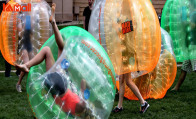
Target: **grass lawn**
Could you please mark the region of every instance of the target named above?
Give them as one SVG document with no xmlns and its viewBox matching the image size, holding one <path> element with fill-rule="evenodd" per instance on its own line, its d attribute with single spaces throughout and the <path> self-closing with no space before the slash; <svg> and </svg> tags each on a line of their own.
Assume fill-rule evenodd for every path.
<svg viewBox="0 0 196 119">
<path fill-rule="evenodd" d="M 137 113 L 139 112 L 139 102 L 137 101 L 133 101 L 125 99 L 123 104 L 124 108 L 124 111 L 116 114 L 111 114 L 110 119 L 118 119 L 137 118 L 135 119 L 142 118 L 146 118 L 153 119 L 151 118 L 174 119 L 184 118 L 191 119 L 196 119 L 196 87 L 195 89 L 196 81 L 196 73 L 192 73 L 187 75 L 187 78 L 183 84 L 179 92 L 173 92 L 169 90 L 165 97 L 162 99 L 156 100 L 152 99 L 146 100 L 149 102 L 150 106 L 149 110 L 144 114 Z M 0 85 L 1 83 L 0 90 L 0 119 L 33 119 L 33 114 L 30 108 L 27 98 L 26 89 L 25 91 L 26 85 L 26 81 L 25 79 L 22 83 L 23 91 L 22 93 L 18 93 L 15 89 L 15 85 L 18 79 L 18 77 L 14 74 L 16 73 L 11 73 L 12 77 L 8 78 L 5 78 L 3 73 L 0 73 Z M 118 97 L 116 97 L 114 106 L 117 105 Z M 176 79 L 178 79 L 180 73 L 179 69 Z M 176 80 L 175 83 L 173 84 L 176 84 Z"/>
</svg>

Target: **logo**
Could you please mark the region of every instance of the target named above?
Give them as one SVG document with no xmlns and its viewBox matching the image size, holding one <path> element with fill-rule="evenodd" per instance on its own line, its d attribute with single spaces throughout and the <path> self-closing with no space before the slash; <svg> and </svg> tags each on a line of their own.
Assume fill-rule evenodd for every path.
<svg viewBox="0 0 196 119">
<path fill-rule="evenodd" d="M 114 89 L 116 89 L 116 81 L 111 69 L 110 68 L 107 64 L 105 60 L 99 53 L 96 49 L 87 42 L 82 39 L 81 42 L 83 44 L 91 50 L 91 52 L 92 52 L 97 56 L 100 61 L 100 63 L 102 63 L 105 67 L 107 70 L 109 75 L 111 76 L 113 84 L 114 84 Z"/>
<path fill-rule="evenodd" d="M 121 24 L 122 28 L 123 35 L 124 34 L 129 33 L 129 32 L 133 31 L 133 27 L 132 20 L 130 21 L 128 21 Z"/>
<path fill-rule="evenodd" d="M 18 3 L 12 6 L 8 3 L 9 4 L 3 4 L 3 11 L 10 12 L 18 12 L 22 11 L 23 12 L 27 12 L 31 11 L 31 4 L 30 3 L 23 5 L 19 5 Z"/>
</svg>

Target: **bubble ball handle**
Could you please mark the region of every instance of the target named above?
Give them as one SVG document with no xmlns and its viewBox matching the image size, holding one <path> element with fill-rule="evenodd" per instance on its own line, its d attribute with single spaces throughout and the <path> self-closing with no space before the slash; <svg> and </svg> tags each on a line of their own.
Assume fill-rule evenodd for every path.
<svg viewBox="0 0 196 119">
<path fill-rule="evenodd" d="M 64 59 L 63 59 L 61 63 L 61 67 L 62 69 L 67 70 L 69 68 L 70 64 L 70 62 L 68 60 Z"/>
</svg>

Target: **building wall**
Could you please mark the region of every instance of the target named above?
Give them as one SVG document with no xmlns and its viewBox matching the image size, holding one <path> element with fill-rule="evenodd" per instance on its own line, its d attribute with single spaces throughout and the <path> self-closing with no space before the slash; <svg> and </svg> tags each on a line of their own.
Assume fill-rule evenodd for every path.
<svg viewBox="0 0 196 119">
<path fill-rule="evenodd" d="M 55 12 L 56 21 L 59 22 L 73 21 L 73 0 L 46 0 L 46 2 L 48 2 L 51 7 L 52 3 L 55 3 L 57 6 Z"/>
<path fill-rule="evenodd" d="M 79 14 L 75 15 L 77 14 L 74 15 L 74 20 L 76 20 L 77 16 L 79 21 L 83 20 L 83 12 L 86 6 L 88 6 L 88 0 L 73 0 L 73 3 L 74 7 L 79 7 Z"/>
<path fill-rule="evenodd" d="M 163 8 L 166 1 L 167 0 L 152 0 L 152 3 L 157 13 L 157 14 L 161 14 Z"/>
<path fill-rule="evenodd" d="M 48 3 L 51 7 L 52 3 L 52 0 L 46 0 L 44 1 L 48 2 Z"/>
<path fill-rule="evenodd" d="M 73 14 L 74 16 L 73 20 L 76 20 L 78 18 L 79 21 L 82 21 L 83 19 L 83 12 L 85 7 L 88 6 L 88 0 L 73 0 L 73 8 L 75 7 L 77 8 L 78 6 L 79 10 L 79 14 L 74 14 L 74 9 L 73 10 Z M 161 14 L 161 12 L 166 1 L 167 0 L 151 0 L 155 9 L 157 13 L 157 14 Z M 50 5 L 52 2 L 52 0 L 46 0 Z"/>
<path fill-rule="evenodd" d="M 79 6 L 80 13 L 79 14 L 79 18 L 78 16 L 79 20 L 83 20 L 83 12 L 85 7 L 88 6 L 88 0 L 74 0 L 74 4 L 72 5 L 77 6 Z M 157 13 L 157 14 L 161 14 L 161 12 L 166 1 L 167 0 L 151 0 L 154 7 Z M 74 16 L 75 16 L 74 19 L 75 21 L 76 17 L 75 14 Z"/>
</svg>

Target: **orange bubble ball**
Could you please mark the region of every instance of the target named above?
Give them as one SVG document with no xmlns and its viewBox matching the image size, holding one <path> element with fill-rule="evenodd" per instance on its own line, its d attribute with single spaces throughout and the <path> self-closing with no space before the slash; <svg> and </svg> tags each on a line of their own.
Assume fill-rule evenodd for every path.
<svg viewBox="0 0 196 119">
<path fill-rule="evenodd" d="M 133 78 L 140 76 L 152 71 L 156 66 L 158 62 L 159 57 L 161 48 L 161 35 L 160 26 L 157 15 L 154 8 L 152 4 L 149 0 L 104 0 L 101 2 L 97 2 L 92 12 L 89 29 L 89 31 L 100 43 L 104 47 L 108 54 L 113 64 L 116 74 L 119 75 L 129 73 L 131 72 Z"/>
<path fill-rule="evenodd" d="M 35 4 L 34 0 L 27 4 L 28 3 L 22 3 L 22 1 L 18 0 L 13 0 L 8 2 L 8 4 L 4 5 L 4 9 L 2 13 L 1 12 L 0 27 L 0 44 L 1 52 L 5 60 L 9 63 L 13 65 L 17 62 L 19 64 L 24 62 L 23 60 L 26 55 L 24 50 L 27 50 L 30 59 L 37 54 L 42 45 L 52 34 L 52 28 L 49 22 L 49 14 L 50 8 L 48 4 L 45 1 L 41 0 Z M 18 9 L 16 10 L 15 6 L 25 6 L 29 10 L 25 11 Z M 17 10 L 21 10 L 22 11 L 17 11 Z M 33 2 L 33 4 L 30 3 Z"/>
<path fill-rule="evenodd" d="M 171 37 L 169 35 L 165 30 L 161 29 L 162 35 L 162 45 L 161 54 L 159 60 L 159 61 L 156 67 L 153 71 L 146 74 L 137 78 L 131 80 L 136 84 L 143 98 L 146 99 L 150 98 L 159 99 L 164 97 L 168 89 L 170 88 L 174 81 L 176 76 L 177 70 L 177 65 L 175 57 L 173 50 Z M 124 96 L 129 99 L 134 100 L 138 100 L 138 99 L 127 85 L 125 87 L 125 92 Z M 118 90 L 119 88 L 119 81 L 116 81 L 117 87 Z"/>
</svg>

